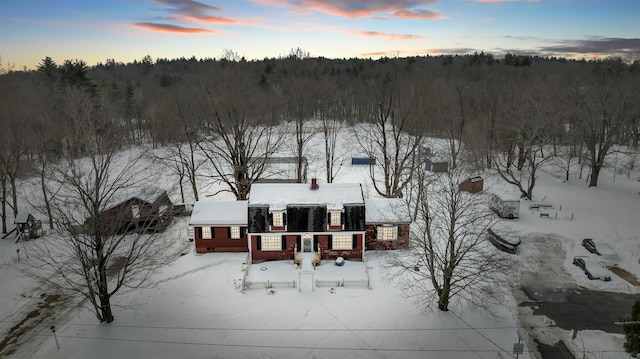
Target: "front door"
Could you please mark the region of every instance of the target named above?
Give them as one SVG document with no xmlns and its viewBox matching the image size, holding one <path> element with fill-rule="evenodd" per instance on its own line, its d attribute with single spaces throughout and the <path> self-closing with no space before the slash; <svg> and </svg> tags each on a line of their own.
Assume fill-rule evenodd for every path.
<svg viewBox="0 0 640 359">
<path fill-rule="evenodd" d="M 302 239 L 303 245 L 303 252 L 312 252 L 313 244 L 313 238 L 311 235 L 307 234 L 305 235 L 304 235 Z"/>
</svg>

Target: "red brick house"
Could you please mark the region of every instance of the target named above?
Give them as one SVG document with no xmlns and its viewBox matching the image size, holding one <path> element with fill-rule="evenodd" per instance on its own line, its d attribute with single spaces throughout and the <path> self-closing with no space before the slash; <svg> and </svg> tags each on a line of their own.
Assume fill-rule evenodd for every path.
<svg viewBox="0 0 640 359">
<path fill-rule="evenodd" d="M 198 201 L 194 205 L 189 224 L 194 229 L 193 234 L 197 253 L 216 252 L 248 252 L 247 235 L 247 201 Z"/>
<path fill-rule="evenodd" d="M 375 198 L 375 199 L 365 199 L 366 215 L 366 249 L 371 250 L 404 249 L 409 247 L 409 234 L 411 219 L 408 204 L 402 198 Z"/>
<path fill-rule="evenodd" d="M 329 183 L 319 184 L 313 179 L 311 184 L 299 183 L 253 183 L 248 201 L 224 201 L 196 202 L 189 225 L 194 228 L 194 237 L 197 253 L 249 251 L 252 262 L 271 260 L 298 260 L 302 256 L 312 256 L 315 261 L 320 259 L 327 260 L 338 258 L 361 260 L 366 249 L 391 249 L 408 247 L 409 224 L 408 207 L 402 199 L 380 199 L 364 201 L 361 184 Z M 366 203 L 370 203 L 373 210 L 365 209 Z M 374 222 L 369 223 L 369 215 Z"/>
<path fill-rule="evenodd" d="M 364 248 L 365 223 L 364 202 L 361 186 L 357 184 L 329 183 L 319 185 L 315 179 L 310 184 L 256 183 L 252 185 L 248 203 L 248 241 L 252 261 L 287 259 L 294 259 L 294 253 L 314 254 L 323 259 L 333 259 L 340 257 L 347 259 L 362 259 Z"/>
<path fill-rule="evenodd" d="M 154 187 L 147 187 L 134 194 L 130 194 L 115 204 L 101 212 L 99 218 L 99 222 L 107 231 L 120 234 L 135 231 L 160 231 L 165 229 L 171 221 L 173 205 L 166 191 L 160 188 Z M 96 222 L 90 218 L 85 221 L 85 228 Z"/>
</svg>

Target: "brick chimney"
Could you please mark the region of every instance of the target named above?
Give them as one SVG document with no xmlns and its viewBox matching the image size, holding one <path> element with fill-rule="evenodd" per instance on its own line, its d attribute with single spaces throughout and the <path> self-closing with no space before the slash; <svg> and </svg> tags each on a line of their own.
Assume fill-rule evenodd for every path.
<svg viewBox="0 0 640 359">
<path fill-rule="evenodd" d="M 317 181 L 317 179 L 316 178 L 312 178 L 311 181 L 311 185 L 310 189 L 313 190 L 317 190 L 319 187 Z"/>
</svg>

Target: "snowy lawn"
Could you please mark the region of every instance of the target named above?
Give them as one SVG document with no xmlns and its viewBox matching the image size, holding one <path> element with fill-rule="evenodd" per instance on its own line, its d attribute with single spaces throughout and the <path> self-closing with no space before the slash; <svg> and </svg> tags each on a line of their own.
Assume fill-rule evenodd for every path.
<svg viewBox="0 0 640 359">
<path fill-rule="evenodd" d="M 49 338 L 33 358 L 113 358 L 117 357 L 214 358 L 419 358 L 430 357 L 457 358 L 475 353 L 484 358 L 508 357 L 517 338 L 516 324 L 508 306 L 503 312 L 490 314 L 467 309 L 462 313 L 431 311 L 421 312 L 384 279 L 381 270 L 384 255 L 369 251 L 366 263 L 348 262 L 341 268 L 328 261 L 317 268 L 316 277 L 333 277 L 348 269 L 365 276 L 364 265 L 368 267 L 374 289 L 337 287 L 330 288 L 272 289 L 239 291 L 234 282 L 242 277 L 246 254 L 228 254 L 216 253 L 201 255 L 193 253 L 180 257 L 173 265 L 152 279 L 153 285 L 148 288 L 124 292 L 117 300 L 116 322 L 100 326 L 90 312 L 84 310 L 67 323 L 58 323 L 57 334 L 62 349 L 57 350 L 53 338 Z M 249 266 L 250 274 L 255 270 L 259 276 L 269 273 L 297 278 L 295 266 L 291 261 L 257 263 Z"/>
</svg>

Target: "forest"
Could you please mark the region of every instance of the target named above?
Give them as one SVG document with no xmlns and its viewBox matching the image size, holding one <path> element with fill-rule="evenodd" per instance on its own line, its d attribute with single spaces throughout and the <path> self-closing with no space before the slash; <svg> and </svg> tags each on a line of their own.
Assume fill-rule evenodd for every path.
<svg viewBox="0 0 640 359">
<path fill-rule="evenodd" d="M 378 195 L 400 198 L 407 190 L 427 138 L 447 139 L 446 159 L 453 168 L 462 163 L 477 170 L 494 169 L 508 182 L 518 186 L 522 197 L 531 198 L 538 166 L 552 158 L 566 168 L 567 180 L 571 166 L 577 163 L 585 169 L 586 185 L 597 186 L 599 171 L 606 165 L 605 158 L 618 150 L 637 153 L 640 142 L 640 62 L 613 58 L 581 61 L 507 54 L 502 59 L 485 52 L 470 55 L 367 59 L 361 58 L 339 59 L 311 57 L 298 47 L 287 56 L 249 61 L 226 49 L 221 58 L 143 59 L 126 64 L 110 59 L 91 67 L 79 59 L 56 61 L 46 56 L 35 70 L 22 71 L 0 68 L 0 207 L 3 233 L 7 233 L 7 221 L 20 211 L 17 186 L 21 178 L 40 178 L 46 212 L 52 213 L 47 201 L 55 195 L 45 185 L 51 174 L 51 166 L 61 160 L 77 159 L 140 146 L 162 149 L 195 200 L 199 200 L 198 171 L 205 161 L 212 170 L 211 176 L 224 183 L 237 199 L 246 199 L 251 185 L 264 175 L 269 158 L 286 148 L 297 161 L 300 181 L 311 136 L 324 136 L 327 183 L 336 177 L 335 133 L 338 127 L 368 124 L 367 131 L 354 131 L 354 140 L 368 156 L 377 158 L 383 171 L 382 180 L 375 182 Z M 291 127 L 292 136 L 286 137 L 275 128 L 283 123 Z M 196 152 L 205 155 L 205 160 L 197 159 Z M 626 163 L 631 170 L 636 163 Z"/>
</svg>

